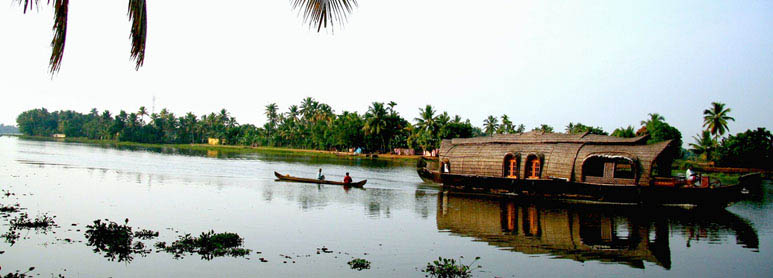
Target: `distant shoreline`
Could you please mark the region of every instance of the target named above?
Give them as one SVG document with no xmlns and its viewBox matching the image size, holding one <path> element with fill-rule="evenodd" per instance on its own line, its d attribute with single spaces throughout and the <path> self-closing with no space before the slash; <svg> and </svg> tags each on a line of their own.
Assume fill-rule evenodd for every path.
<svg viewBox="0 0 773 278">
<path fill-rule="evenodd" d="M 88 144 L 118 146 L 156 148 L 173 148 L 186 150 L 203 151 L 221 151 L 225 153 L 252 153 L 275 154 L 288 154 L 310 156 L 320 156 L 344 158 L 356 158 L 407 161 L 415 161 L 421 159 L 422 155 L 405 155 L 383 154 L 357 154 L 346 152 L 330 151 L 306 149 L 299 149 L 280 147 L 272 147 L 260 146 L 256 147 L 235 145 L 184 144 L 168 144 L 146 143 L 110 140 L 99 140 L 83 138 L 54 138 L 50 137 L 22 135 L 17 134 L 15 135 L 9 135 L 25 139 L 48 141 L 56 141 Z"/>
</svg>

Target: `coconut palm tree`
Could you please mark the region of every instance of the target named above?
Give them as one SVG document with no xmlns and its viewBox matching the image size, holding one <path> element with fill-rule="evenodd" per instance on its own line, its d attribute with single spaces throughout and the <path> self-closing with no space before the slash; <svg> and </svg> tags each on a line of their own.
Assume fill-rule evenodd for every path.
<svg viewBox="0 0 773 278">
<path fill-rule="evenodd" d="M 387 108 L 390 115 L 391 116 L 397 116 L 398 114 L 394 109 L 394 108 L 397 104 L 396 102 L 392 101 L 391 101 L 387 103 L 388 108 Z"/>
<path fill-rule="evenodd" d="M 365 115 L 365 122 L 363 128 L 366 135 L 373 135 L 380 140 L 380 145 L 379 149 L 383 150 L 385 143 L 384 133 L 387 126 L 387 113 L 383 103 L 377 102 L 373 102 L 369 108 Z"/>
<path fill-rule="evenodd" d="M 426 105 L 424 109 L 420 109 L 420 116 L 414 119 L 416 122 L 416 127 L 420 130 L 426 132 L 433 133 L 436 131 L 437 127 L 435 112 L 431 105 Z"/>
<path fill-rule="evenodd" d="M 492 115 L 488 116 L 484 121 L 484 129 L 486 134 L 490 136 L 494 134 L 499 126 L 497 117 L 496 117 Z"/>
<path fill-rule="evenodd" d="M 542 124 L 538 127 L 536 127 L 531 130 L 545 133 L 552 133 L 554 132 L 554 128 L 553 127 L 546 124 Z"/>
<path fill-rule="evenodd" d="M 316 27 L 318 33 L 323 28 L 333 27 L 337 22 L 345 22 L 348 15 L 357 4 L 357 0 L 291 0 L 292 7 L 298 10 L 304 21 L 312 28 Z M 128 15 L 131 22 L 130 27 L 131 48 L 130 53 L 130 58 L 135 61 L 135 69 L 138 70 L 144 63 L 147 34 L 147 19 L 146 0 L 128 0 Z M 61 66 L 66 40 L 68 18 L 69 0 L 49 0 L 45 2 L 54 7 L 54 37 L 51 42 L 52 52 L 49 62 L 49 70 L 51 74 L 57 73 Z M 22 6 L 24 13 L 40 6 L 40 0 L 11 0 Z"/>
<path fill-rule="evenodd" d="M 144 116 L 147 116 L 148 114 L 146 109 L 145 106 L 141 106 L 138 111 L 137 115 L 141 117 L 142 122 L 144 125 Z"/>
<path fill-rule="evenodd" d="M 512 121 L 510 121 L 508 116 L 504 113 L 501 117 L 502 124 L 499 127 L 497 131 L 498 134 L 510 134 L 515 133 L 515 130 Z"/>
<path fill-rule="evenodd" d="M 451 119 L 447 112 L 446 113 L 445 111 L 437 116 L 436 116 L 435 120 L 437 128 L 439 129 L 448 124 L 451 120 Z"/>
<path fill-rule="evenodd" d="M 300 109 L 300 113 L 303 119 L 309 121 L 314 115 L 316 113 L 317 107 L 319 103 L 311 97 L 305 97 L 301 103 Z"/>
<path fill-rule="evenodd" d="M 648 114 L 650 118 L 644 121 L 640 121 L 641 125 L 646 126 L 651 123 L 656 122 L 661 122 L 665 121 L 665 118 L 661 115 L 657 113 L 648 113 Z"/>
<path fill-rule="evenodd" d="M 715 140 L 717 140 L 719 136 L 724 135 L 725 132 L 729 130 L 727 126 L 728 121 L 734 121 L 734 118 L 727 115 L 731 112 L 731 108 L 725 108 L 725 103 L 712 102 L 712 106 L 708 109 L 704 110 L 704 122 L 703 127 L 707 129 L 714 137 Z"/>
<path fill-rule="evenodd" d="M 717 145 L 717 140 L 713 139 L 711 134 L 709 130 L 703 130 L 699 135 L 693 136 L 695 143 L 690 143 L 689 145 L 694 153 L 698 155 L 704 154 L 707 161 L 711 161 L 711 155 L 710 157 L 711 152 Z"/>
</svg>

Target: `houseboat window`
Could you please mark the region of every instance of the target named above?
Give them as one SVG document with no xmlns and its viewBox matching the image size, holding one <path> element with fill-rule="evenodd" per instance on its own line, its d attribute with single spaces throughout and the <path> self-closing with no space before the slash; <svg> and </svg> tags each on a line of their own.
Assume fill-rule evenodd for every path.
<svg viewBox="0 0 773 278">
<path fill-rule="evenodd" d="M 583 176 L 603 177 L 604 173 L 604 166 L 605 162 L 602 158 L 598 157 L 593 157 L 586 159 L 583 165 Z"/>
<path fill-rule="evenodd" d="M 533 155 L 530 155 L 526 163 L 526 177 L 530 179 L 535 179 L 540 178 L 541 172 L 541 164 L 539 158 Z"/>
<path fill-rule="evenodd" d="M 616 159 L 615 161 L 614 178 L 633 179 L 634 177 L 634 169 L 633 165 L 630 160 L 620 159 Z"/>
<path fill-rule="evenodd" d="M 671 177 L 672 175 L 671 162 L 669 161 L 656 161 L 652 166 L 652 175 L 656 177 Z"/>
<path fill-rule="evenodd" d="M 505 157 L 503 165 L 503 173 L 504 177 L 513 178 L 518 178 L 518 159 L 511 154 L 507 154 Z"/>
<path fill-rule="evenodd" d="M 449 161 L 443 161 L 441 164 L 441 172 L 444 173 L 450 173 L 451 168 L 450 163 Z"/>
</svg>

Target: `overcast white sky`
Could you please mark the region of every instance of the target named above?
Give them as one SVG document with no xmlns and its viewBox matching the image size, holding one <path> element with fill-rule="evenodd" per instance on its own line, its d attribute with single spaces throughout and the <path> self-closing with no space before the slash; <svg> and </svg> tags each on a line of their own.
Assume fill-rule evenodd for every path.
<svg viewBox="0 0 773 278">
<path fill-rule="evenodd" d="M 425 104 L 469 119 L 479 127 L 486 116 L 508 114 L 512 120 L 530 128 L 545 122 L 561 132 L 569 121 L 602 127 L 606 130 L 637 124 L 652 112 L 663 114 L 668 122 L 680 129 L 687 142 L 701 129 L 703 111 L 713 101 L 726 102 L 737 121 L 730 124 L 732 134 L 756 127 L 773 128 L 773 1 L 535 1 L 493 0 L 469 1 L 443 0 L 361 0 L 345 27 L 318 34 L 302 22 L 287 0 L 246 1 L 148 0 L 148 39 L 145 66 L 136 72 L 129 58 L 129 25 L 126 1 L 71 0 L 66 50 L 61 71 L 52 78 L 47 72 L 53 10 L 48 6 L 26 15 L 10 0 L 0 7 L 0 123 L 13 124 L 18 113 L 41 106 L 51 110 L 70 109 L 85 113 L 92 108 L 134 111 L 140 106 L 151 107 L 155 95 L 157 112 L 163 106 L 180 115 L 191 110 L 198 115 L 226 108 L 241 123 L 263 124 L 264 106 L 275 101 L 282 112 L 308 95 L 331 105 L 337 113 L 343 110 L 364 112 L 372 101 L 396 101 L 398 112 L 411 121 Z"/>
</svg>

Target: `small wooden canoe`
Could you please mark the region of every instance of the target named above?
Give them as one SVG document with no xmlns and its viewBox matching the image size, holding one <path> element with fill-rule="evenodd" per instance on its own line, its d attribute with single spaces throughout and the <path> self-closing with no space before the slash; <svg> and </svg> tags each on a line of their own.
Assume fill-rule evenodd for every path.
<svg viewBox="0 0 773 278">
<path fill-rule="evenodd" d="M 285 181 L 290 181 L 307 183 L 324 184 L 329 184 L 347 186 L 362 188 L 366 184 L 367 180 L 363 180 L 355 183 L 355 182 L 349 184 L 345 184 L 340 181 L 324 180 L 305 178 L 294 177 L 289 175 L 283 175 L 277 172 L 274 172 L 275 176 L 280 180 Z"/>
</svg>

